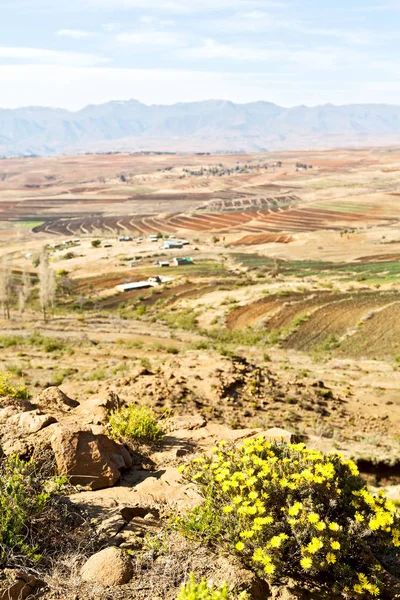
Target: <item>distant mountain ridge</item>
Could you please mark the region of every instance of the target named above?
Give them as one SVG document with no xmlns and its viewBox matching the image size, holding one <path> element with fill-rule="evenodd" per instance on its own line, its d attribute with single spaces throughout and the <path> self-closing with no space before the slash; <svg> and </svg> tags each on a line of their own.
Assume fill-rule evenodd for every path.
<svg viewBox="0 0 400 600">
<path fill-rule="evenodd" d="M 313 107 L 299 106 L 291 108 L 285 108 L 263 101 L 237 105 L 231 101 L 216 100 L 170 105 L 145 105 L 135 100 L 110 102 L 100 105 L 90 105 L 74 113 L 64 109 L 40 107 L 29 107 L 14 109 L 0 109 L 0 156 L 37 154 L 44 155 L 67 154 L 80 152 L 137 151 L 208 152 L 286 150 L 400 144 L 400 106 L 377 104 L 364 104 L 335 106 L 330 104 Z"/>
</svg>

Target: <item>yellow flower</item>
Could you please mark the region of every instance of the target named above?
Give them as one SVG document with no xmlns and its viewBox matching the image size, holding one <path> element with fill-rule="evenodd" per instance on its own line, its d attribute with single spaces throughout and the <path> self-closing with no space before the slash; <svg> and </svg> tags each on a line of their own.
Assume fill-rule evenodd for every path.
<svg viewBox="0 0 400 600">
<path fill-rule="evenodd" d="M 312 566 L 312 559 L 309 557 L 304 557 L 300 562 L 302 568 L 307 570 L 311 568 Z"/>
<path fill-rule="evenodd" d="M 236 543 L 235 547 L 237 551 L 241 552 L 243 551 L 245 547 L 244 543 L 239 541 L 239 542 Z"/>
<path fill-rule="evenodd" d="M 357 512 L 355 514 L 355 519 L 357 522 L 361 522 L 364 521 L 364 517 L 361 513 Z"/>
<path fill-rule="evenodd" d="M 332 531 L 337 531 L 341 528 L 340 527 L 336 522 L 333 522 L 329 524 L 329 529 Z"/>
<path fill-rule="evenodd" d="M 314 537 L 307 547 L 307 551 L 312 554 L 314 554 L 320 550 L 323 546 L 323 542 L 320 538 Z"/>
<path fill-rule="evenodd" d="M 316 524 L 320 519 L 319 515 L 316 513 L 311 513 L 310 515 L 309 513 L 308 519 L 309 523 L 314 524 Z"/>
<path fill-rule="evenodd" d="M 334 564 L 336 561 L 336 556 L 332 553 L 328 553 L 326 557 L 327 562 L 330 564 Z"/>
<path fill-rule="evenodd" d="M 271 562 L 264 567 L 264 571 L 267 575 L 271 575 L 275 572 L 276 568 Z"/>
<path fill-rule="evenodd" d="M 335 550 L 339 550 L 341 547 L 340 543 L 338 541 L 335 541 L 331 542 L 331 548 Z"/>
<path fill-rule="evenodd" d="M 232 512 L 233 511 L 233 507 L 229 505 L 230 506 L 226 506 L 223 508 L 223 512 L 226 514 L 228 514 Z"/>
<path fill-rule="evenodd" d="M 303 508 L 303 504 L 299 502 L 296 502 L 294 505 L 289 508 L 288 512 L 289 516 L 297 516 L 302 508 Z"/>
</svg>

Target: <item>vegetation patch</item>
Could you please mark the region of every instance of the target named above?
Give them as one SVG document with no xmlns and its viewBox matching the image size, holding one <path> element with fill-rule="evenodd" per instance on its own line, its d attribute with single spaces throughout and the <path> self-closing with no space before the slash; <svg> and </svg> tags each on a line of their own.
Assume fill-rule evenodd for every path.
<svg viewBox="0 0 400 600">
<path fill-rule="evenodd" d="M 189 580 L 182 588 L 176 600 L 247 600 L 250 596 L 245 592 L 238 595 L 233 595 L 229 593 L 227 583 L 217 588 L 209 586 L 204 578 L 200 583 L 197 583 L 196 579 L 193 573 L 191 573 Z"/>
<path fill-rule="evenodd" d="M 115 411 L 109 416 L 109 422 L 112 435 L 116 438 L 122 441 L 150 444 L 159 440 L 164 436 L 164 431 L 154 412 L 146 406 L 138 406 L 133 404 Z"/>
<path fill-rule="evenodd" d="M 11 381 L 12 375 L 8 373 L 0 372 L 0 398 L 4 397 L 8 397 L 23 400 L 29 400 L 30 396 L 29 390 L 22 384 L 18 385 L 14 385 Z"/>
<path fill-rule="evenodd" d="M 16 561 L 21 561 L 25 558 L 37 563 L 42 557 L 40 553 L 41 549 L 38 542 L 44 532 L 39 530 L 49 527 L 49 522 L 46 523 L 45 515 L 52 500 L 61 490 L 66 481 L 61 478 L 50 480 L 45 479 L 38 473 L 34 462 L 23 462 L 17 455 L 1 460 L 0 467 L 0 566 L 10 565 Z"/>
<path fill-rule="evenodd" d="M 344 594 L 348 598 L 366 598 L 383 597 L 390 587 L 390 576 L 399 576 L 400 521 L 395 511 L 395 505 L 382 494 L 375 496 L 369 492 L 354 463 L 335 454 L 325 455 L 302 444 L 269 443 L 262 437 L 245 441 L 241 447 L 231 447 L 223 442 L 216 447 L 211 457 L 199 457 L 183 470 L 189 479 L 198 483 L 205 498 L 203 505 L 196 508 L 179 522 L 184 533 L 236 553 L 261 577 L 272 583 L 289 576 Z"/>
</svg>

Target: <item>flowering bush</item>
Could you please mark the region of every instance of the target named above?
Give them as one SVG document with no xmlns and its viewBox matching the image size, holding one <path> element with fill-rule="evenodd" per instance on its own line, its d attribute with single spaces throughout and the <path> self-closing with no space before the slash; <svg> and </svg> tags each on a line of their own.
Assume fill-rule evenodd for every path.
<svg viewBox="0 0 400 600">
<path fill-rule="evenodd" d="M 9 397 L 18 399 L 25 400 L 29 399 L 30 395 L 28 390 L 24 385 L 14 386 L 10 381 L 12 377 L 11 375 L 0 371 L 0 397 Z"/>
<path fill-rule="evenodd" d="M 354 463 L 335 454 L 325 455 L 302 444 L 269 443 L 263 438 L 247 440 L 240 448 L 230 446 L 223 442 L 215 449 L 211 458 L 203 457 L 197 458 L 186 468 L 181 468 L 191 480 L 199 484 L 205 497 L 204 504 L 191 512 L 180 523 L 185 534 L 200 536 L 214 544 L 218 543 L 235 552 L 262 577 L 271 582 L 283 576 L 306 578 L 351 598 L 378 598 L 385 589 L 387 571 L 399 572 L 400 523 L 393 503 L 380 494 L 376 497 L 369 492 Z"/>
</svg>

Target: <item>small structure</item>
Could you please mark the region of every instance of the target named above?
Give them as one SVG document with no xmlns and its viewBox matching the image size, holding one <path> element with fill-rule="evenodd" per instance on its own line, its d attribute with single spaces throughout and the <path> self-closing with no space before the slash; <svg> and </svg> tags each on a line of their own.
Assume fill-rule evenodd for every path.
<svg viewBox="0 0 400 600">
<path fill-rule="evenodd" d="M 148 281 L 151 283 L 155 284 L 159 284 L 163 282 L 159 276 L 152 276 L 154 277 L 149 277 Z"/>
<path fill-rule="evenodd" d="M 183 245 L 180 241 L 165 241 L 162 248 L 165 249 L 182 249 Z"/>
<path fill-rule="evenodd" d="M 118 241 L 123 242 L 133 241 L 133 237 L 131 236 L 119 236 Z"/>
<path fill-rule="evenodd" d="M 152 283 L 148 281 L 138 281 L 140 282 L 135 282 L 116 286 L 116 289 L 121 292 L 126 292 L 153 287 Z"/>
<path fill-rule="evenodd" d="M 159 267 L 169 267 L 170 265 L 171 264 L 167 261 L 159 261 L 158 264 Z"/>
<path fill-rule="evenodd" d="M 105 243 L 103 247 L 106 248 L 111 248 L 112 246 L 112 244 L 110 243 Z"/>
<path fill-rule="evenodd" d="M 173 262 L 174 265 L 176 266 L 180 266 L 193 265 L 194 263 L 192 258 L 190 257 L 187 257 L 183 258 L 175 258 Z"/>
</svg>

